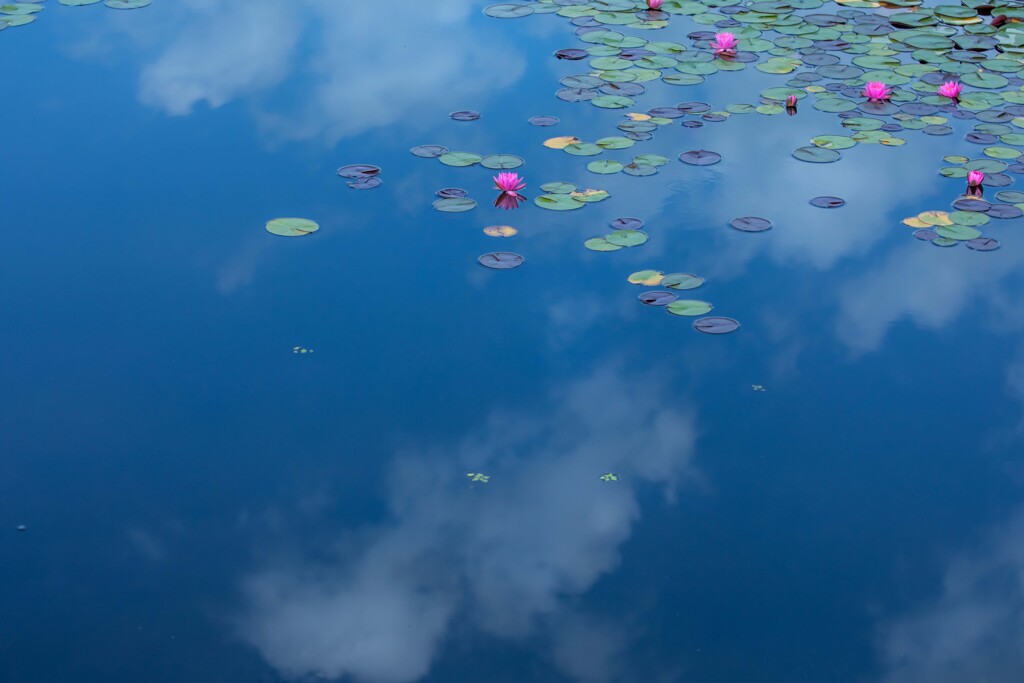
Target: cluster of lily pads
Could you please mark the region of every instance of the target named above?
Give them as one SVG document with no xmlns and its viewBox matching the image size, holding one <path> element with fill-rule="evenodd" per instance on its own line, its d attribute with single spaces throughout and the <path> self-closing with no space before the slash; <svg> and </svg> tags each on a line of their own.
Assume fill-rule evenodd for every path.
<svg viewBox="0 0 1024 683">
<path fill-rule="evenodd" d="M 367 164 L 352 164 L 341 167 L 337 171 L 337 175 L 348 180 L 346 184 L 353 189 L 361 190 L 372 189 L 380 186 L 383 181 L 380 175 L 381 169 L 375 165 Z"/>
<path fill-rule="evenodd" d="M 1022 213 L 1019 207 L 1009 204 L 992 204 L 980 198 L 974 197 L 963 197 L 953 203 L 958 210 L 951 212 L 936 210 L 924 211 L 916 215 L 903 219 L 902 223 L 909 227 L 915 228 L 914 237 L 941 247 L 953 247 L 963 242 L 968 248 L 978 251 L 991 251 L 999 248 L 1000 244 L 996 239 L 984 236 L 979 228 L 990 222 L 990 216 L 999 218 L 1004 210 L 997 207 L 1007 207 L 1013 210 L 1013 214 L 1005 217 L 1019 217 Z M 1024 199 L 1024 193 L 1011 191 L 1012 199 Z"/>
<path fill-rule="evenodd" d="M 705 283 L 704 277 L 689 273 L 674 273 L 666 274 L 661 270 L 648 269 L 635 272 L 628 276 L 627 280 L 630 284 L 649 287 L 659 286 L 665 289 L 645 291 L 638 296 L 639 301 L 646 306 L 664 307 L 669 314 L 684 317 L 696 317 L 705 315 L 713 310 L 713 305 L 706 301 L 694 299 L 680 299 L 676 292 L 697 289 Z M 739 323 L 732 318 L 718 317 L 705 317 L 694 322 L 694 329 L 709 334 L 725 334 L 739 329 Z"/>
<path fill-rule="evenodd" d="M 41 2 L 13 2 L 0 5 L 0 30 L 10 27 L 22 26 L 34 22 L 37 14 L 46 8 Z M 152 0 L 58 0 L 59 4 L 67 6 L 83 6 L 101 3 L 113 9 L 137 9 L 150 5 Z"/>
</svg>

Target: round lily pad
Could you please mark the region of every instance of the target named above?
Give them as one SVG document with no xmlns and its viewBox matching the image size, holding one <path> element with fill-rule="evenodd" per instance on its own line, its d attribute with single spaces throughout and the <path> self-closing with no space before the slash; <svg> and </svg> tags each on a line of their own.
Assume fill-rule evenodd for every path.
<svg viewBox="0 0 1024 683">
<path fill-rule="evenodd" d="M 450 114 L 450 116 L 453 120 L 460 121 L 473 121 L 478 120 L 481 116 L 479 112 L 471 110 L 464 110 L 462 111 L 457 111 Z"/>
<path fill-rule="evenodd" d="M 638 218 L 628 217 L 620 217 L 613 220 L 608 224 L 616 230 L 640 230 L 644 225 L 644 221 Z"/>
<path fill-rule="evenodd" d="M 632 247 L 641 245 L 648 241 L 648 235 L 642 231 L 634 230 L 616 230 L 606 235 L 605 238 L 609 243 L 625 247 Z"/>
<path fill-rule="evenodd" d="M 489 236 L 506 238 L 511 237 L 517 234 L 518 230 L 512 226 L 502 225 L 498 225 L 496 226 L 488 226 L 483 229 L 483 232 Z"/>
<path fill-rule="evenodd" d="M 820 208 L 832 209 L 844 206 L 846 202 L 842 198 L 831 196 L 819 196 L 810 200 L 810 205 Z"/>
<path fill-rule="evenodd" d="M 496 170 L 506 170 L 513 169 L 523 166 L 524 160 L 518 156 L 503 154 L 484 156 L 480 161 L 480 165 L 486 168 Z"/>
<path fill-rule="evenodd" d="M 456 167 L 468 167 L 480 162 L 483 157 L 475 153 L 461 152 L 448 152 L 438 157 L 438 160 L 445 165 Z"/>
<path fill-rule="evenodd" d="M 617 161 L 609 160 L 598 160 L 590 162 L 587 166 L 587 169 L 593 173 L 602 174 L 612 174 L 617 173 L 623 170 L 623 164 Z"/>
<path fill-rule="evenodd" d="M 546 127 L 555 125 L 560 122 L 558 117 L 546 115 L 540 115 L 538 116 L 534 116 L 528 119 L 528 122 L 532 125 L 540 127 Z"/>
<path fill-rule="evenodd" d="M 679 155 L 679 160 L 686 164 L 698 166 L 704 166 L 716 164 L 720 162 L 722 158 L 718 153 L 706 150 L 693 150 L 684 152 Z"/>
<path fill-rule="evenodd" d="M 337 175 L 345 178 L 358 179 L 362 179 L 367 177 L 374 176 L 380 173 L 380 168 L 376 166 L 368 164 L 352 164 L 341 167 L 337 171 Z"/>
<path fill-rule="evenodd" d="M 426 158 L 436 158 L 445 154 L 449 151 L 448 148 L 438 145 L 421 145 L 412 148 L 410 151 L 415 156 Z"/>
<path fill-rule="evenodd" d="M 478 257 L 478 262 L 485 267 L 493 269 L 511 269 L 519 267 L 524 261 L 524 257 L 516 253 L 510 252 L 490 252 L 482 255 Z"/>
<path fill-rule="evenodd" d="M 677 300 L 667 305 L 667 311 L 673 315 L 691 317 L 708 314 L 713 308 L 710 303 L 698 300 Z"/>
<path fill-rule="evenodd" d="M 471 210 L 477 206 L 477 202 L 469 197 L 464 197 L 439 198 L 433 202 L 434 209 L 444 212 L 463 212 Z"/>
<path fill-rule="evenodd" d="M 302 218 L 278 218 L 270 220 L 266 224 L 266 230 L 271 233 L 279 236 L 292 237 L 305 236 L 317 231 L 320 227 L 317 223 L 311 220 Z"/>
<path fill-rule="evenodd" d="M 660 284 L 663 278 L 663 272 L 649 269 L 635 272 L 628 276 L 627 281 L 634 285 L 654 286 Z"/>
<path fill-rule="evenodd" d="M 662 286 L 670 289 L 681 290 L 688 290 L 697 288 L 703 285 L 705 281 L 702 277 L 693 274 L 685 273 L 675 273 L 664 276 L 661 282 Z"/>
<path fill-rule="evenodd" d="M 583 246 L 593 251 L 604 252 L 617 251 L 623 248 L 622 246 L 610 243 L 605 238 L 601 237 L 599 238 L 592 238 L 585 241 Z"/>
<path fill-rule="evenodd" d="M 707 334 L 725 334 L 733 332 L 740 327 L 739 322 L 731 318 L 723 317 L 709 317 L 699 319 L 693 323 L 694 329 Z"/>
<path fill-rule="evenodd" d="M 995 238 L 980 237 L 964 242 L 965 246 L 976 251 L 991 251 L 999 248 L 1000 244 Z"/>
<path fill-rule="evenodd" d="M 766 219 L 758 217 L 740 217 L 730 221 L 730 226 L 738 230 L 745 232 L 761 232 L 769 230 L 773 227 L 772 222 Z"/>
<path fill-rule="evenodd" d="M 831 163 L 837 161 L 841 158 L 841 153 L 833 149 L 828 149 L 823 147 L 811 146 L 797 148 L 793 151 L 792 156 L 799 160 L 811 163 Z"/>
<path fill-rule="evenodd" d="M 678 296 L 674 293 L 662 290 L 652 290 L 640 294 L 638 298 L 642 304 L 653 306 L 665 306 L 677 300 Z"/>
</svg>

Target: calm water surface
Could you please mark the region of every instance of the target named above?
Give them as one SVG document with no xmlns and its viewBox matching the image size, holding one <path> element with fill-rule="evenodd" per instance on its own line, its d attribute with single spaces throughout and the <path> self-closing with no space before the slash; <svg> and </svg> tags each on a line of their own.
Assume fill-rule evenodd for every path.
<svg viewBox="0 0 1024 683">
<path fill-rule="evenodd" d="M 389 3 L 157 0 L 139 12 L 48 5 L 35 24 L 3 31 L 4 82 L 0 275 L 0 430 L 4 450 L 0 493 L 0 679 L 6 683 L 285 681 L 317 676 L 375 683 L 494 681 L 758 683 L 1010 683 L 1024 668 L 1024 494 L 1020 474 L 1024 388 L 1022 221 L 986 226 L 1004 247 L 988 254 L 913 241 L 899 219 L 950 203 L 961 184 L 935 175 L 943 154 L 971 154 L 960 120 L 954 137 L 932 138 L 908 131 L 905 147 L 858 146 L 836 165 L 803 165 L 788 154 L 814 134 L 842 131 L 834 117 L 805 106 L 796 117 L 750 115 L 692 130 L 669 125 L 655 140 L 602 158 L 657 152 L 673 159 L 656 177 L 589 175 L 584 160 L 541 146 L 552 135 L 612 136 L 621 113 L 555 99 L 559 78 L 586 70 L 550 55 L 578 43 L 567 20 L 549 14 L 505 22 L 485 17 L 477 0 Z M 494 210 L 488 169 L 447 167 L 407 152 L 429 142 L 459 150 L 520 154 L 531 200 L 545 181 L 564 180 L 611 191 L 612 199 L 572 212 Z M 625 276 L 643 268 L 700 273 L 708 283 L 694 294 L 744 326 L 721 338 L 696 333 L 688 321 L 640 304 Z M 651 83 L 642 108 L 698 99 L 722 107 L 785 80 L 748 69 L 688 89 Z M 640 248 L 597 254 L 581 247 L 617 216 L 641 216 L 652 239 Z M 385 184 L 369 192 L 351 191 L 333 171 L 348 162 L 379 164 Z M 465 187 L 481 204 L 472 212 L 445 215 L 430 207 L 437 188 Z M 314 236 L 285 240 L 263 230 L 275 216 L 307 216 L 322 226 Z M 477 266 L 477 255 L 504 247 L 526 256 L 524 268 L 498 273 Z M 726 160 L 708 169 L 683 166 L 674 156 L 696 147 L 719 151 Z M 741 215 L 768 216 L 777 227 L 763 235 L 730 231 L 725 222 Z M 682 41 L 696 26 L 681 16 L 656 39 Z M 848 206 L 827 212 L 806 203 L 819 194 L 843 196 Z M 480 231 L 495 222 L 515 225 L 521 234 L 501 241 Z M 528 116 L 560 116 L 557 127 L 532 128 Z M 476 123 L 448 119 L 459 108 L 483 113 Z"/>
</svg>

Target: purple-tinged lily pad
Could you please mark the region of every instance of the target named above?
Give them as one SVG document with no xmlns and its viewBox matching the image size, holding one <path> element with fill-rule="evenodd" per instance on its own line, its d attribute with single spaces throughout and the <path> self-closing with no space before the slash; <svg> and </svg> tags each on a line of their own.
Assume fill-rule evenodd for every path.
<svg viewBox="0 0 1024 683">
<path fill-rule="evenodd" d="M 461 188 L 444 188 L 436 192 L 436 196 L 440 198 L 460 198 L 468 196 L 468 191 Z"/>
<path fill-rule="evenodd" d="M 337 170 L 337 175 L 344 178 L 357 179 L 363 179 L 374 176 L 380 173 L 380 168 L 376 166 L 368 164 L 352 164 L 341 167 Z"/>
<path fill-rule="evenodd" d="M 556 125 L 560 121 L 558 117 L 547 115 L 542 115 L 538 116 L 534 116 L 527 120 L 532 125 L 540 127 L 544 127 Z"/>
<path fill-rule="evenodd" d="M 810 204 L 818 208 L 832 209 L 844 206 L 846 202 L 842 198 L 831 196 L 819 196 L 810 200 Z"/>
<path fill-rule="evenodd" d="M 720 162 L 722 158 L 721 155 L 715 152 L 704 150 L 694 150 L 681 153 L 679 156 L 680 161 L 689 165 L 704 166 L 716 164 Z"/>
<path fill-rule="evenodd" d="M 964 242 L 965 246 L 976 251 L 990 251 L 998 249 L 1000 245 L 999 241 L 993 238 L 984 237 L 980 237 L 975 239 L 969 240 Z"/>
<path fill-rule="evenodd" d="M 628 217 L 620 217 L 610 221 L 609 225 L 616 230 L 640 230 L 644 225 L 644 221 L 638 218 Z"/>
<path fill-rule="evenodd" d="M 733 332 L 740 327 L 740 323 L 732 318 L 722 317 L 706 317 L 698 320 L 693 323 L 694 329 L 707 334 L 724 334 Z"/>
<path fill-rule="evenodd" d="M 524 257 L 516 253 L 510 252 L 492 252 L 481 255 L 477 260 L 482 266 L 493 269 L 512 269 L 518 267 L 524 263 Z"/>
<path fill-rule="evenodd" d="M 439 145 L 421 145 L 412 148 L 410 151 L 413 155 L 424 158 L 436 158 L 444 155 L 449 151 L 446 147 Z"/>
<path fill-rule="evenodd" d="M 577 48 L 564 48 L 556 51 L 554 54 L 557 59 L 563 60 L 576 61 L 581 60 L 589 56 L 589 53 L 585 50 Z"/>
<path fill-rule="evenodd" d="M 346 183 L 350 188 L 358 190 L 366 190 L 375 188 L 381 185 L 383 181 L 379 176 L 368 176 L 359 179 L 351 180 Z"/>
<path fill-rule="evenodd" d="M 956 209 L 962 211 L 987 212 L 991 206 L 990 203 L 982 199 L 974 197 L 961 197 L 953 202 L 952 206 Z"/>
<path fill-rule="evenodd" d="M 677 300 L 678 296 L 672 292 L 661 290 L 654 290 L 641 293 L 638 298 L 642 304 L 653 306 L 665 306 Z"/>
<path fill-rule="evenodd" d="M 1009 204 L 992 204 L 986 212 L 989 217 L 1000 219 L 1012 219 L 1021 217 L 1024 213 L 1021 209 L 1016 206 Z"/>
<path fill-rule="evenodd" d="M 772 222 L 766 219 L 758 217 L 741 217 L 730 220 L 730 226 L 738 230 L 745 232 L 763 232 L 773 228 Z"/>
<path fill-rule="evenodd" d="M 939 237 L 938 233 L 933 229 L 920 229 L 913 232 L 913 237 L 919 240 L 924 241 L 931 241 Z"/>
<path fill-rule="evenodd" d="M 451 113 L 450 117 L 454 120 L 459 121 L 473 121 L 478 120 L 481 116 L 479 112 L 470 110 L 464 110 L 462 111 L 458 111 Z"/>
</svg>

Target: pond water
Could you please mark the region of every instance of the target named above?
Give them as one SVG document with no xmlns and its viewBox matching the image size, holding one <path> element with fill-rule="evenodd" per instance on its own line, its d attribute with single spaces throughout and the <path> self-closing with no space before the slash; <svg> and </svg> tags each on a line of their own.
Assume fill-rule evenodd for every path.
<svg viewBox="0 0 1024 683">
<path fill-rule="evenodd" d="M 964 5 L 919 11 L 894 33 L 890 16 L 908 11 L 856 2 L 669 2 L 649 16 L 639 0 L 537 2 L 489 10 L 479 1 L 162 0 L 128 11 L 47 1 L 40 10 L 5 4 L 0 24 L 4 74 L 0 275 L 3 471 L 0 481 L 0 679 L 7 683 L 346 680 L 373 683 L 464 681 L 932 683 L 1017 681 L 1024 666 L 1024 489 L 1020 471 L 1024 420 L 1024 227 L 1014 194 L 1024 109 L 1020 32 Z M 512 211 L 494 207 L 493 169 L 453 166 L 409 153 L 419 145 L 520 157 L 527 201 Z M 971 167 L 987 170 L 984 212 L 953 213 Z M 605 253 L 583 243 L 638 223 L 648 241 Z M 379 166 L 379 187 L 352 190 L 335 170 L 354 163 Z M 320 230 L 289 239 L 264 228 L 275 217 L 305 217 Z M 436 211 L 437 190 L 460 188 L 479 204 L 465 212 Z M 714 59 L 707 39 L 722 29 L 741 37 L 737 56 Z M 965 82 L 959 108 L 934 95 L 945 71 Z M 893 85 L 892 102 L 869 105 L 859 91 L 869 78 Z M 741 325 L 729 334 L 702 334 L 693 321 L 721 315 Z M 477 258 L 496 251 L 524 257 L 516 269 L 483 268 Z M 551 196 L 535 202 L 554 181 L 609 193 Z M 542 144 L 561 135 L 604 144 L 565 151 Z M 638 155 L 664 156 L 616 173 L 590 172 Z M 913 236 L 930 225 L 953 237 L 944 249 Z M 721 155 L 711 166 L 680 162 L 691 150 Z M 771 221 L 761 233 L 730 227 L 745 216 Z M 583 60 L 555 58 L 564 49 L 591 49 Z M 843 199 L 838 209 L 811 205 L 819 196 Z M 790 90 L 801 98 L 791 116 L 781 106 Z M 518 234 L 493 238 L 483 228 L 505 225 Z M 553 126 L 530 125 L 533 116 L 558 117 Z M 700 302 L 662 309 L 671 296 Z M 981 42 L 953 46 L 949 33 Z"/>
</svg>

